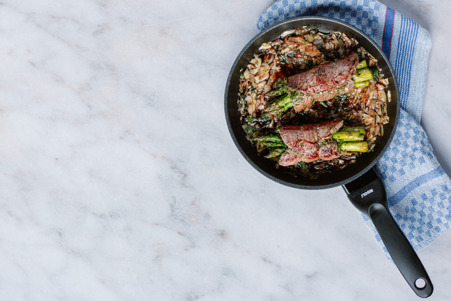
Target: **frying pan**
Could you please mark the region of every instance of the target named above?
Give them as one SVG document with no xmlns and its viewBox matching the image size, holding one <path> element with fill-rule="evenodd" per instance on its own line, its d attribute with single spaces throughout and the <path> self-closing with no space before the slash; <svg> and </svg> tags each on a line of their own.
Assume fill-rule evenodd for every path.
<svg viewBox="0 0 451 301">
<path fill-rule="evenodd" d="M 254 37 L 242 50 L 232 66 L 227 82 L 225 92 L 225 115 L 230 134 L 239 151 L 252 166 L 265 176 L 279 183 L 301 189 L 321 189 L 330 188 L 342 185 L 348 197 L 355 207 L 365 214 L 371 219 L 380 235 L 391 257 L 405 279 L 415 293 L 421 297 L 429 297 L 433 291 L 433 285 L 424 267 L 407 239 L 394 220 L 386 206 L 386 197 L 384 185 L 372 168 L 383 154 L 391 141 L 398 121 L 400 104 L 398 87 L 394 72 L 387 58 L 375 42 L 364 33 L 358 29 L 341 21 L 325 17 L 315 16 L 308 17 L 298 17 L 284 21 L 269 28 Z M 302 177 L 296 177 L 286 168 L 276 168 L 274 162 L 258 155 L 256 150 L 247 139 L 241 124 L 239 111 L 237 102 L 240 77 L 240 69 L 244 70 L 262 43 L 271 41 L 277 38 L 285 31 L 301 27 L 305 25 L 318 28 L 322 32 L 340 31 L 355 39 L 378 60 L 378 64 L 388 81 L 392 96 L 387 108 L 389 123 L 384 126 L 384 136 L 377 138 L 375 149 L 371 152 L 362 154 L 355 163 L 314 180 Z"/>
</svg>

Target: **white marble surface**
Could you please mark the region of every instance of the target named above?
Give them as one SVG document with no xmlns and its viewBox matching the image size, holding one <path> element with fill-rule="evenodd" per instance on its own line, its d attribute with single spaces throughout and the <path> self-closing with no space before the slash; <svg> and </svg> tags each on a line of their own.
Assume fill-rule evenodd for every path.
<svg viewBox="0 0 451 301">
<path fill-rule="evenodd" d="M 237 53 L 256 32 L 255 21 L 272 1 L 116 1 L 23 1 L 2 0 L 0 6 L 0 300 L 191 300 L 416 300 L 415 296 L 392 264 L 388 261 L 358 213 L 348 201 L 341 188 L 312 192 L 283 187 L 261 176 L 241 157 L 228 134 L 223 113 L 223 92 L 228 71 Z M 447 171 L 451 171 L 451 141 L 448 137 L 451 104 L 446 93 L 451 77 L 451 60 L 442 50 L 450 47 L 451 4 L 443 1 L 390 1 L 392 5 L 431 30 L 433 43 L 423 120 L 439 158 Z M 430 300 L 449 300 L 451 293 L 451 234 L 449 230 L 433 244 L 419 253 L 435 285 L 435 291 Z"/>
</svg>

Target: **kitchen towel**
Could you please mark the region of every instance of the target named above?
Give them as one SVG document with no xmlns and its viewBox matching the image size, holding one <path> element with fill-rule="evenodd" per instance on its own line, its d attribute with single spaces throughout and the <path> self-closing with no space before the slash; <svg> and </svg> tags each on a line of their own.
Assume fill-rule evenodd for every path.
<svg viewBox="0 0 451 301">
<path fill-rule="evenodd" d="M 444 231 L 450 228 L 451 216 L 451 205 L 450 194 L 451 182 L 449 177 L 443 170 L 437 160 L 427 136 L 419 123 L 421 118 L 431 40 L 429 33 L 413 21 L 375 0 L 343 0 L 339 1 L 323 0 L 278 0 L 263 13 L 258 20 L 257 27 L 260 31 L 272 25 L 293 17 L 315 15 L 330 17 L 341 20 L 358 28 L 370 36 L 381 48 L 390 61 L 395 71 L 399 86 L 401 110 L 399 123 L 392 142 L 376 166 L 376 170 L 384 182 L 387 193 L 387 204 L 396 221 L 414 248 L 418 250 L 429 245 Z M 366 218 L 367 224 L 374 232 L 378 241 L 382 242 L 371 222 Z"/>
</svg>

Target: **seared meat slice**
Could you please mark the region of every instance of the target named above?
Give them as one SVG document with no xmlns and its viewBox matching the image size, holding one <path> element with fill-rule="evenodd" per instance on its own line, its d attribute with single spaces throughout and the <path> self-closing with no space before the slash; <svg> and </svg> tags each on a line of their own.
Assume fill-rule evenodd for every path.
<svg viewBox="0 0 451 301">
<path fill-rule="evenodd" d="M 336 62 L 331 62 L 318 65 L 307 71 L 290 76 L 287 79 L 287 86 L 300 91 L 305 95 L 296 101 L 292 102 L 296 111 L 301 111 L 310 106 L 315 101 L 324 101 L 332 98 L 339 94 L 349 93 L 353 91 L 354 83 L 351 78 L 355 72 L 359 59 L 357 53 L 352 52 Z"/>
<path fill-rule="evenodd" d="M 319 156 L 318 151 L 317 144 L 304 141 L 299 141 L 293 149 L 287 149 L 281 156 L 279 160 L 279 165 L 284 166 L 289 166 L 294 165 L 300 162 L 312 162 L 318 160 Z"/>
<path fill-rule="evenodd" d="M 354 87 L 354 81 L 350 78 L 344 85 L 337 88 L 335 88 L 328 90 L 323 91 L 312 95 L 311 97 L 313 97 L 315 101 L 324 101 L 329 100 L 336 96 L 340 94 L 346 94 L 352 92 Z"/>
<path fill-rule="evenodd" d="M 305 162 L 312 162 L 318 159 L 319 158 L 317 145 L 316 143 L 312 143 L 305 141 L 299 141 L 293 149 L 302 153 L 303 155 L 302 161 Z"/>
<path fill-rule="evenodd" d="M 312 106 L 315 100 L 314 99 L 312 96 L 304 95 L 305 96 L 301 96 L 294 98 L 292 98 L 293 107 L 296 112 L 301 112 L 308 108 Z"/>
<path fill-rule="evenodd" d="M 282 139 L 289 148 L 281 156 L 279 160 L 279 165 L 284 166 L 294 165 L 300 162 L 312 162 L 319 159 L 326 160 L 332 160 L 339 156 L 337 143 L 333 140 L 329 141 L 323 141 L 318 144 L 318 142 L 338 131 L 343 125 L 343 120 L 333 120 L 318 124 L 310 124 L 299 126 L 285 126 L 280 128 L 279 132 Z"/>
<path fill-rule="evenodd" d="M 337 119 L 339 120 L 334 120 L 325 122 L 321 124 L 294 125 L 280 127 L 279 132 L 281 137 L 284 142 L 288 147 L 293 148 L 300 141 L 305 141 L 313 143 L 317 142 L 321 139 L 330 135 L 334 133 L 343 126 L 343 120 Z"/>
<path fill-rule="evenodd" d="M 338 120 L 333 120 L 324 122 L 317 126 L 318 140 L 322 139 L 335 133 L 343 126 L 343 120 L 337 119 Z"/>
<path fill-rule="evenodd" d="M 302 141 L 315 142 L 317 141 L 317 134 L 316 125 L 296 125 L 284 126 L 279 129 L 279 133 L 283 141 L 288 147 L 292 148 L 296 145 L 298 141 Z"/>
<path fill-rule="evenodd" d="M 281 156 L 278 163 L 281 166 L 288 166 L 295 165 L 302 161 L 303 157 L 303 155 L 301 152 L 295 151 L 291 149 L 287 149 Z"/>
<path fill-rule="evenodd" d="M 357 53 L 352 52 L 336 62 L 330 62 L 318 65 L 307 71 L 290 76 L 287 79 L 287 86 L 305 93 L 303 94 L 314 94 L 343 86 L 352 76 L 355 72 L 359 59 Z"/>
<path fill-rule="evenodd" d="M 332 160 L 340 156 L 338 152 L 338 146 L 336 142 L 336 141 L 331 139 L 326 142 L 321 143 L 319 147 L 318 154 L 319 158 L 323 160 Z"/>
<path fill-rule="evenodd" d="M 331 99 L 336 96 L 340 94 L 346 94 L 352 92 L 354 87 L 354 82 L 351 78 L 346 84 L 342 86 L 335 89 L 328 90 L 310 95 L 306 95 L 297 97 L 292 100 L 294 111 L 301 112 L 308 108 L 312 106 L 315 101 L 323 101 Z"/>
</svg>

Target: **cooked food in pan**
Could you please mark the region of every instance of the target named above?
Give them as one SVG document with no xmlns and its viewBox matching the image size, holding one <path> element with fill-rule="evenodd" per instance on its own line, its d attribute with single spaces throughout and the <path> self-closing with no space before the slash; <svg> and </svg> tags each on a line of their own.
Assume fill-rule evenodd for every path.
<svg viewBox="0 0 451 301">
<path fill-rule="evenodd" d="M 356 162 L 356 158 L 365 152 L 371 152 L 377 142 L 377 136 L 383 135 L 383 125 L 389 122 L 387 114 L 387 101 L 391 101 L 388 81 L 381 72 L 376 59 L 362 47 L 360 47 L 358 41 L 342 32 L 325 33 L 313 28 L 304 27 L 283 33 L 278 39 L 263 44 L 244 70 L 241 70 L 238 103 L 243 129 L 258 153 L 284 168 L 290 168 L 296 175 L 300 175 L 313 179 L 332 170 L 339 169 Z"/>
</svg>

